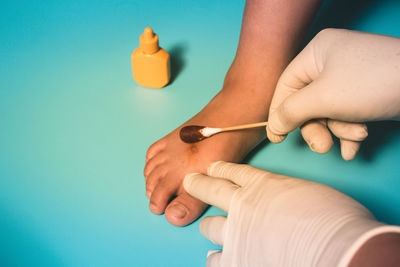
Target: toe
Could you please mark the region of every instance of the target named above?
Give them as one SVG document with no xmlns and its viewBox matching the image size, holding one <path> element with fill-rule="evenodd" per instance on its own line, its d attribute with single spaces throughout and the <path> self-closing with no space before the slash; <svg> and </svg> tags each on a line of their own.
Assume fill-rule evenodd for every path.
<svg viewBox="0 0 400 267">
<path fill-rule="evenodd" d="M 178 185 L 169 179 L 166 179 L 169 177 L 165 177 L 159 181 L 151 195 L 149 207 L 151 211 L 152 212 L 156 214 L 160 214 L 164 213 L 166 207 L 170 201 L 176 194 L 178 187 Z"/>
<path fill-rule="evenodd" d="M 175 198 L 168 206 L 165 212 L 165 216 L 170 223 L 177 226 L 183 226 L 187 225 L 191 223 L 202 215 L 207 208 L 207 204 L 206 204 L 199 200 L 194 198 L 187 193 L 183 192 Z"/>
<path fill-rule="evenodd" d="M 150 146 L 147 151 L 146 156 L 146 161 L 147 161 L 154 157 L 154 156 L 165 148 L 166 143 L 163 138 Z"/>
<path fill-rule="evenodd" d="M 166 176 L 168 172 L 168 168 L 164 164 L 160 164 L 162 165 L 159 165 L 155 168 L 152 171 L 145 179 L 146 179 L 146 196 L 150 198 L 155 188 L 162 179 Z"/>
<path fill-rule="evenodd" d="M 161 154 L 163 154 L 164 153 L 159 153 L 147 161 L 144 170 L 144 175 L 147 181 L 147 178 L 149 175 L 156 167 L 164 162 L 165 162 L 165 156 Z"/>
</svg>

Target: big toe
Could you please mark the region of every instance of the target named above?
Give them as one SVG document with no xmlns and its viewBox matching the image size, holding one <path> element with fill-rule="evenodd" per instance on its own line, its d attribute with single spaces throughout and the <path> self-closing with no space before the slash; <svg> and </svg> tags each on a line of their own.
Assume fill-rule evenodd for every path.
<svg viewBox="0 0 400 267">
<path fill-rule="evenodd" d="M 183 192 L 174 199 L 168 206 L 165 211 L 165 216 L 168 221 L 172 224 L 176 226 L 183 226 L 187 225 L 191 223 L 202 215 L 208 206 L 208 205 L 203 202 L 199 200 L 194 198 L 187 193 Z"/>
</svg>

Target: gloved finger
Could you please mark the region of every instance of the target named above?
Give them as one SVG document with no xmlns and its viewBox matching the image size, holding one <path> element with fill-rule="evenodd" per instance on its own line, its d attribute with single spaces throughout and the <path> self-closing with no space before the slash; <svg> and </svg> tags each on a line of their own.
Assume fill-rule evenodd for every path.
<svg viewBox="0 0 400 267">
<path fill-rule="evenodd" d="M 304 123 L 304 119 L 302 123 L 298 123 L 299 118 L 291 118 L 291 115 L 297 116 L 295 114 L 291 114 L 293 106 L 287 104 L 295 104 L 293 101 L 286 103 L 286 102 L 292 95 L 296 95 L 311 84 L 318 78 L 320 71 L 315 59 L 314 38 L 290 63 L 282 74 L 278 82 L 270 107 L 268 120 L 272 125 L 267 124 L 267 135 L 270 141 L 276 143 L 282 142 L 284 140 L 287 133 Z M 299 112 L 305 112 L 308 108 L 309 103 L 313 104 L 314 97 L 306 100 L 300 108 Z"/>
<path fill-rule="evenodd" d="M 286 138 L 287 134 L 279 135 L 272 133 L 271 130 L 268 129 L 268 125 L 267 123 L 266 130 L 267 138 L 268 138 L 270 142 L 275 143 L 280 143 Z"/>
<path fill-rule="evenodd" d="M 221 258 L 222 254 L 222 252 L 217 250 L 210 250 L 212 251 L 208 251 L 206 265 L 208 267 L 219 267 L 220 265 Z"/>
<path fill-rule="evenodd" d="M 360 142 L 341 139 L 340 138 L 341 148 L 341 154 L 343 159 L 347 161 L 354 159 L 360 147 Z"/>
<path fill-rule="evenodd" d="M 225 233 L 226 217 L 224 216 L 219 215 L 219 216 L 206 217 L 200 221 L 199 227 L 200 231 L 201 234 L 215 244 L 222 246 L 223 246 L 224 237 Z"/>
<path fill-rule="evenodd" d="M 328 117 L 326 114 L 327 105 L 322 101 L 318 88 L 323 86 L 318 85 L 321 81 L 317 80 L 289 96 L 277 107 L 275 111 L 270 111 L 267 127 L 267 136 L 271 141 L 275 141 L 279 138 L 276 136 L 282 136 L 287 134 L 311 119 Z M 279 90 L 279 83 L 278 86 L 276 90 Z"/>
<path fill-rule="evenodd" d="M 311 150 L 318 153 L 327 153 L 333 145 L 333 142 L 331 134 L 327 128 L 326 123 L 326 119 L 321 119 L 317 120 L 311 120 L 307 122 L 301 126 L 301 131 L 303 138 L 307 143 Z"/>
<path fill-rule="evenodd" d="M 347 122 L 336 120 L 328 119 L 328 127 L 334 135 L 340 139 L 355 141 L 362 141 L 368 136 L 368 132 L 367 127 L 364 123 L 357 123 Z"/>
<path fill-rule="evenodd" d="M 210 164 L 207 170 L 207 174 L 214 177 L 218 177 L 227 179 L 231 181 L 237 185 L 242 186 L 246 185 L 247 183 L 251 183 L 253 179 L 257 179 L 256 178 L 261 175 L 265 175 L 268 171 L 261 170 L 249 165 L 245 164 L 238 164 L 227 162 L 222 161 L 218 161 Z"/>
<path fill-rule="evenodd" d="M 192 173 L 186 175 L 183 182 L 183 186 L 188 193 L 202 201 L 228 212 L 232 197 L 233 197 L 234 192 L 240 187 L 225 179 L 221 179 L 197 173 Z"/>
</svg>

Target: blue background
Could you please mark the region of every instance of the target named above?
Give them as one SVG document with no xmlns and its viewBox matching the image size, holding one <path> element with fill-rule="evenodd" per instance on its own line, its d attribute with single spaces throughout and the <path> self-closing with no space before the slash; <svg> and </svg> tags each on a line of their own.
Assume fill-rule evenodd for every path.
<svg viewBox="0 0 400 267">
<path fill-rule="evenodd" d="M 187 227 L 180 228 L 170 225 L 163 216 L 154 215 L 149 212 L 142 172 L 147 147 L 199 111 L 221 87 L 225 73 L 233 59 L 239 36 L 244 1 L 165 1 L 157 0 L 135 1 L 0 1 L 0 266 L 205 266 L 206 251 L 216 247 L 198 233 L 198 221 Z M 262 145 L 246 159 L 252 164 L 271 171 L 326 183 L 352 196 L 367 206 L 381 221 L 400 225 L 400 123 L 379 122 L 369 124 L 370 135 L 355 160 L 348 162 L 342 160 L 337 146 L 327 155 L 318 155 L 309 150 L 296 131 L 281 145 Z M 340 27 L 392 35 L 400 37 L 400 1 L 351 1 L 326 1 L 311 30 L 309 38 L 324 27 Z M 161 45 L 171 53 L 174 78 L 172 84 L 161 90 L 141 88 L 132 79 L 130 54 L 138 45 L 138 37 L 146 26 L 151 26 L 159 34 Z M 222 213 L 215 208 L 208 210 L 207 215 Z"/>
</svg>

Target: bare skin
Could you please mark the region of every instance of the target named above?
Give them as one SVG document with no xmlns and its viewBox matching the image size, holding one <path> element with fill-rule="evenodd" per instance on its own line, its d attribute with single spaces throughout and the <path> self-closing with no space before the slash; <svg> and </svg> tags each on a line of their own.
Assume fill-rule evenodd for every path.
<svg viewBox="0 0 400 267">
<path fill-rule="evenodd" d="M 150 198 L 150 210 L 156 214 L 164 213 L 169 222 L 177 226 L 183 226 L 192 222 L 202 214 L 207 206 L 200 201 L 189 196 L 183 189 L 182 180 L 187 173 L 196 172 L 204 173 L 210 163 L 219 160 L 234 162 L 240 162 L 247 153 L 265 137 L 265 129 L 255 129 L 237 132 L 222 133 L 196 144 L 185 144 L 179 138 L 179 131 L 181 127 L 188 125 L 202 125 L 224 127 L 255 122 L 265 121 L 268 116 L 268 110 L 277 81 L 281 73 L 297 51 L 307 28 L 319 7 L 321 0 L 307 0 L 303 1 L 283 0 L 248 0 L 246 3 L 238 49 L 234 60 L 226 76 L 222 90 L 213 98 L 207 106 L 191 119 L 169 134 L 155 143 L 148 149 L 144 174 L 146 181 L 146 196 Z"/>
</svg>

